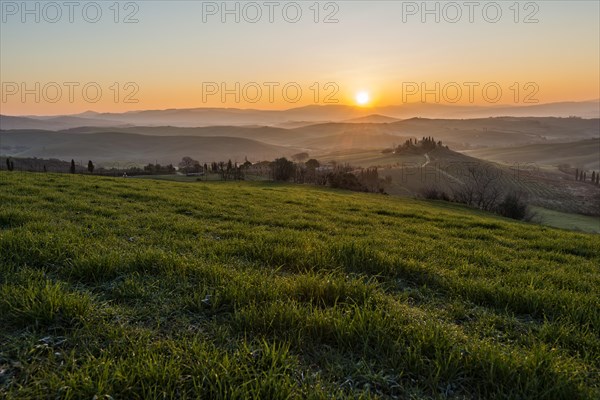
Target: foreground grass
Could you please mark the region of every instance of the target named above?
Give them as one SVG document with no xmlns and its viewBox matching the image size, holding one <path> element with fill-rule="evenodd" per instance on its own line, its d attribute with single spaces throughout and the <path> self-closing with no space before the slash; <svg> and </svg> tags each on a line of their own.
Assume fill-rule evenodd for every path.
<svg viewBox="0 0 600 400">
<path fill-rule="evenodd" d="M 589 399 L 599 397 L 600 349 L 600 236 L 511 222 L 449 204 L 420 202 L 389 197 L 266 183 L 185 183 L 45 174 L 0 173 L 0 397 L 11 398 L 245 398 L 474 398 Z"/>
</svg>

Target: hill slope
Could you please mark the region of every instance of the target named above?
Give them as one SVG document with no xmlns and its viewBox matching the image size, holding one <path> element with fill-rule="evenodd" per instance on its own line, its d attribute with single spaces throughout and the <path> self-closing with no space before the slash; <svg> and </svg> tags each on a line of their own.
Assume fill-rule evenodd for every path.
<svg viewBox="0 0 600 400">
<path fill-rule="evenodd" d="M 176 163 L 185 155 L 206 161 L 234 159 L 243 160 L 246 156 L 252 160 L 273 159 L 307 150 L 313 158 L 333 152 L 389 148 L 402 142 L 411 137 L 432 136 L 457 150 L 491 147 L 523 146 L 528 144 L 575 141 L 598 138 L 600 120 L 586 120 L 575 118 L 517 118 L 508 117 L 467 120 L 445 120 L 413 119 L 390 123 L 324 123 L 289 129 L 261 126 L 216 126 L 189 128 L 166 126 L 147 127 L 139 126 L 110 128 L 104 127 L 80 127 L 61 131 L 23 130 L 0 130 L 0 155 L 19 157 L 61 157 L 65 159 L 101 159 L 105 162 L 149 162 Z"/>
<path fill-rule="evenodd" d="M 0 131 L 1 146 L 0 154 L 16 157 L 32 157 L 85 160 L 91 159 L 100 164 L 107 165 L 120 162 L 145 164 L 156 161 L 163 164 L 176 164 L 185 156 L 191 156 L 203 162 L 219 161 L 228 159 L 243 161 L 245 157 L 255 160 L 269 159 L 294 154 L 294 149 L 268 144 L 255 140 L 245 138 L 221 136 L 217 137 L 209 136 L 200 137 L 188 136 L 153 136 L 119 132 L 73 133 L 42 131 L 16 131 Z"/>
<path fill-rule="evenodd" d="M 525 146 L 482 149 L 465 152 L 474 157 L 508 164 L 513 163 L 532 163 L 555 166 L 562 165 L 568 165 L 589 170 L 600 170 L 600 138 L 563 143 L 534 144 Z"/>
<path fill-rule="evenodd" d="M 5 173 L 0 173 L 0 394 L 7 398 L 71 397 L 156 398 L 283 398 L 384 397 L 587 399 L 599 396 L 600 327 L 599 288 L 600 237 L 513 222 L 451 205 L 298 186 L 257 183 L 179 183 L 70 175 Z"/>
</svg>

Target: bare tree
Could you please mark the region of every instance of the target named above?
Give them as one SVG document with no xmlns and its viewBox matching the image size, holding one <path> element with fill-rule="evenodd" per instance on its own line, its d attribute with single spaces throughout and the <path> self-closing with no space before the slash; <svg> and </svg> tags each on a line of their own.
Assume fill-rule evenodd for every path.
<svg viewBox="0 0 600 400">
<path fill-rule="evenodd" d="M 502 190 L 498 180 L 499 177 L 497 171 L 487 166 L 479 164 L 469 164 L 465 170 L 464 176 L 461 183 L 453 189 L 453 196 L 456 201 L 488 211 L 491 211 L 495 209 L 502 194 Z"/>
</svg>

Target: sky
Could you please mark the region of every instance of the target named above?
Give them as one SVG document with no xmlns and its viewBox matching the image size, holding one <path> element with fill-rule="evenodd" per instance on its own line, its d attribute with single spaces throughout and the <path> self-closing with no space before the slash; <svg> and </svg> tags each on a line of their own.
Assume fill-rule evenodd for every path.
<svg viewBox="0 0 600 400">
<path fill-rule="evenodd" d="M 499 1 L 495 2 L 315 1 L 280 2 L 128 1 L 71 2 L 1 1 L 0 37 L 1 114 L 28 115 L 74 114 L 86 111 L 121 112 L 130 110 L 205 107 L 283 109 L 318 104 L 344 104 L 368 107 L 421 102 L 446 104 L 507 105 L 590 100 L 600 98 L 600 6 L 598 1 Z"/>
</svg>

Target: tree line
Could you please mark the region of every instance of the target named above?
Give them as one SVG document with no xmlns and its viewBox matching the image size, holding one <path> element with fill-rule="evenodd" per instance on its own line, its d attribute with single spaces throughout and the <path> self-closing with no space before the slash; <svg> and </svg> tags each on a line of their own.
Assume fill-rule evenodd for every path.
<svg viewBox="0 0 600 400">
<path fill-rule="evenodd" d="M 419 140 L 411 138 L 407 140 L 392 150 L 396 154 L 400 154 L 409 152 L 422 154 L 433 150 L 437 148 L 448 147 L 444 146 L 441 140 L 437 141 L 431 136 L 427 137 L 423 137 Z"/>
<path fill-rule="evenodd" d="M 175 174 L 177 170 L 172 164 L 164 165 L 151 163 L 143 167 L 135 166 L 131 166 L 97 167 L 92 160 L 88 160 L 87 165 L 75 162 L 72 158 L 71 162 L 55 159 L 21 158 L 8 157 L 5 159 L 0 158 L 0 170 L 5 168 L 9 171 L 42 172 L 81 174 L 85 173 L 106 176 L 117 176 L 152 175 Z"/>
<path fill-rule="evenodd" d="M 243 163 L 235 162 L 230 159 L 226 161 L 213 161 L 209 163 L 203 163 L 188 156 L 183 157 L 176 169 L 172 164 L 164 165 L 151 163 L 141 167 L 137 166 L 121 167 L 97 167 L 92 160 L 88 160 L 87 168 L 73 159 L 69 162 L 54 159 L 48 160 L 33 158 L 25 159 L 17 159 L 17 166 L 21 171 L 40 172 L 54 172 L 76 174 L 89 174 L 109 176 L 167 175 L 181 173 L 191 176 L 196 176 L 208 178 L 209 173 L 221 180 L 245 180 L 248 176 L 252 176 L 275 181 L 328 186 L 336 188 L 365 192 L 383 192 L 384 181 L 380 179 L 377 168 L 358 168 L 345 164 L 340 164 L 333 162 L 323 165 L 316 158 L 310 158 L 308 153 L 303 152 L 291 156 L 291 161 L 284 157 L 269 161 L 251 162 L 246 158 Z M 15 160 L 9 157 L 5 161 L 7 169 L 12 172 L 15 168 Z"/>
<path fill-rule="evenodd" d="M 333 163 L 322 165 L 317 159 L 309 158 L 309 154 L 305 152 L 291 156 L 291 161 L 285 157 L 278 158 L 272 161 L 264 161 L 253 163 L 247 159 L 242 163 L 232 162 L 232 160 L 207 163 L 202 163 L 188 156 L 184 157 L 179 164 L 179 171 L 188 175 L 206 176 L 210 174 L 217 175 L 222 180 L 244 180 L 249 175 L 257 176 L 274 181 L 322 185 L 349 190 L 365 192 L 383 192 L 383 182 L 379 177 L 377 168 L 356 168 L 346 164 L 344 165 Z"/>
<path fill-rule="evenodd" d="M 600 172 L 592 171 L 592 172 L 589 176 L 589 181 L 588 178 L 588 171 L 587 171 L 576 169 L 575 172 L 575 180 L 578 181 L 585 182 L 589 182 L 596 185 L 600 185 Z"/>
</svg>

